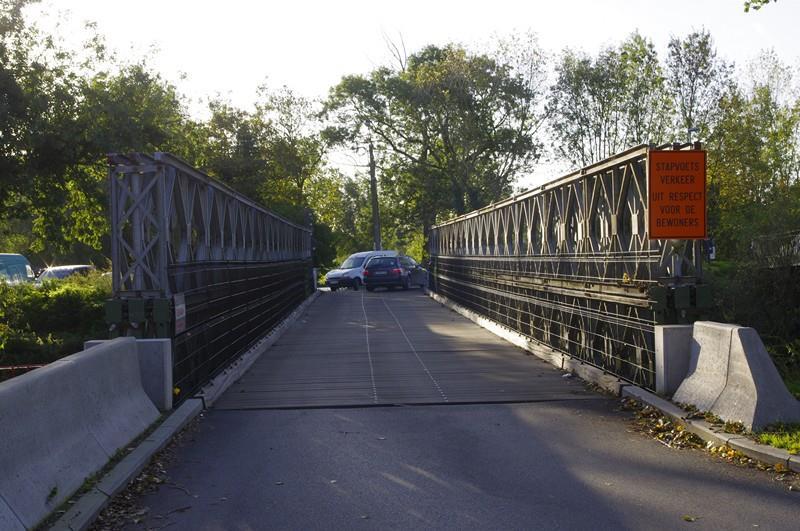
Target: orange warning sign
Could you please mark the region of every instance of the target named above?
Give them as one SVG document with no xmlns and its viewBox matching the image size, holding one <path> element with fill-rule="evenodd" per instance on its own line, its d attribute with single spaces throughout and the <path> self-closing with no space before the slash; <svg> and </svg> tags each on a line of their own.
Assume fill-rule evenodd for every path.
<svg viewBox="0 0 800 531">
<path fill-rule="evenodd" d="M 698 150 L 686 151 L 648 151 L 648 175 L 649 239 L 706 239 L 706 152 Z"/>
</svg>

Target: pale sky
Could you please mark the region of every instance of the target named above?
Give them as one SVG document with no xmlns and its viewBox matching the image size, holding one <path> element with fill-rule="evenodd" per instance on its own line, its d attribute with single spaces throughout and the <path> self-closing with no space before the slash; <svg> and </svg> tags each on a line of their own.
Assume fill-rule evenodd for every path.
<svg viewBox="0 0 800 531">
<path fill-rule="evenodd" d="M 694 29 L 706 28 L 711 32 L 720 55 L 743 66 L 764 48 L 773 48 L 785 62 L 800 66 L 800 41 L 798 31 L 800 1 L 780 0 L 756 12 L 743 13 L 742 0 L 594 0 L 461 1 L 413 0 L 394 1 L 331 0 L 323 1 L 286 0 L 278 2 L 235 0 L 47 0 L 29 12 L 43 27 L 51 27 L 55 12 L 68 12 L 72 21 L 63 32 L 75 39 L 81 36 L 79 21 L 94 20 L 109 44 L 125 60 L 150 54 L 150 64 L 193 100 L 192 111 L 201 114 L 205 99 L 219 95 L 244 108 L 254 101 L 256 87 L 267 80 L 271 87 L 287 86 L 308 97 L 321 98 L 344 74 L 365 73 L 389 60 L 384 38 L 402 36 L 409 54 L 428 44 L 456 42 L 469 46 L 488 42 L 493 35 L 534 31 L 544 49 L 555 54 L 566 46 L 594 54 L 604 45 L 615 45 L 635 30 L 652 39 L 663 58 L 670 35 L 682 36 Z"/>
</svg>

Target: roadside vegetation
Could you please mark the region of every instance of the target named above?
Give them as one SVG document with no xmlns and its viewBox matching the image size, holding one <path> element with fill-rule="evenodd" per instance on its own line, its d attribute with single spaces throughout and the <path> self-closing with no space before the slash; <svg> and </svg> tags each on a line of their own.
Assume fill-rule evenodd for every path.
<svg viewBox="0 0 800 531">
<path fill-rule="evenodd" d="M 800 425 L 796 424 L 789 425 L 779 424 L 770 427 L 757 435 L 757 440 L 763 444 L 767 444 L 779 448 L 785 449 L 791 454 L 796 455 L 800 454 Z"/>
<path fill-rule="evenodd" d="M 758 461 L 726 445 L 718 445 L 711 441 L 705 441 L 687 430 L 684 425 L 665 416 L 657 409 L 633 399 L 628 398 L 621 401 L 621 409 L 633 413 L 631 424 L 633 430 L 658 441 L 666 447 L 677 450 L 693 450 L 706 452 L 712 456 L 737 466 L 753 468 L 772 474 L 774 480 L 792 491 L 800 491 L 800 474 L 794 473 L 782 464 L 770 465 Z M 689 418 L 698 418 L 719 426 L 727 433 L 744 434 L 763 444 L 785 449 L 794 454 L 800 446 L 800 426 L 775 426 L 756 434 L 746 433 L 740 423 L 724 423 L 713 415 L 694 410 Z"/>
<path fill-rule="evenodd" d="M 76 275 L 63 280 L 47 281 L 40 285 L 27 284 L 11 285 L 0 282 L 0 367 L 23 365 L 41 365 L 82 350 L 84 340 L 108 337 L 103 315 L 104 302 L 111 296 L 111 278 L 95 271 L 88 276 Z M 4 371 L 0 371 L 1 380 Z"/>
</svg>

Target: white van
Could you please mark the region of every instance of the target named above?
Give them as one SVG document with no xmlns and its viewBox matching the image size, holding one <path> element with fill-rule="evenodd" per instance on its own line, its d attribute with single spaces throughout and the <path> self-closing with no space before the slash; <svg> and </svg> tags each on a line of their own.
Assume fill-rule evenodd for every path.
<svg viewBox="0 0 800 531">
<path fill-rule="evenodd" d="M 35 276 L 30 264 L 24 256 L 19 254 L 0 253 L 0 282 L 4 281 L 10 284 L 17 284 L 25 282 L 34 282 Z"/>
<path fill-rule="evenodd" d="M 325 281 L 326 285 L 333 291 L 342 288 L 352 287 L 354 290 L 358 290 L 363 285 L 364 281 L 363 271 L 369 259 L 378 256 L 398 256 L 398 252 L 393 250 L 384 250 L 380 251 L 373 251 L 359 252 L 351 255 L 336 269 L 329 271 L 326 276 Z"/>
</svg>

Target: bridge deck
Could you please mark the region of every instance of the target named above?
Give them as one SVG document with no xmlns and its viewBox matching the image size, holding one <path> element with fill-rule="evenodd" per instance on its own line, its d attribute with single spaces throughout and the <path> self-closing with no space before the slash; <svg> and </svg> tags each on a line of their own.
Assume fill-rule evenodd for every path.
<svg viewBox="0 0 800 531">
<path fill-rule="evenodd" d="M 457 403 L 517 402 L 599 398 L 596 394 L 587 392 L 580 383 L 563 379 L 559 371 L 433 301 L 417 289 L 407 292 L 396 291 L 324 293 L 272 348 L 261 357 L 244 377 L 234 384 L 215 405 L 216 409 L 251 409 Z"/>
</svg>

